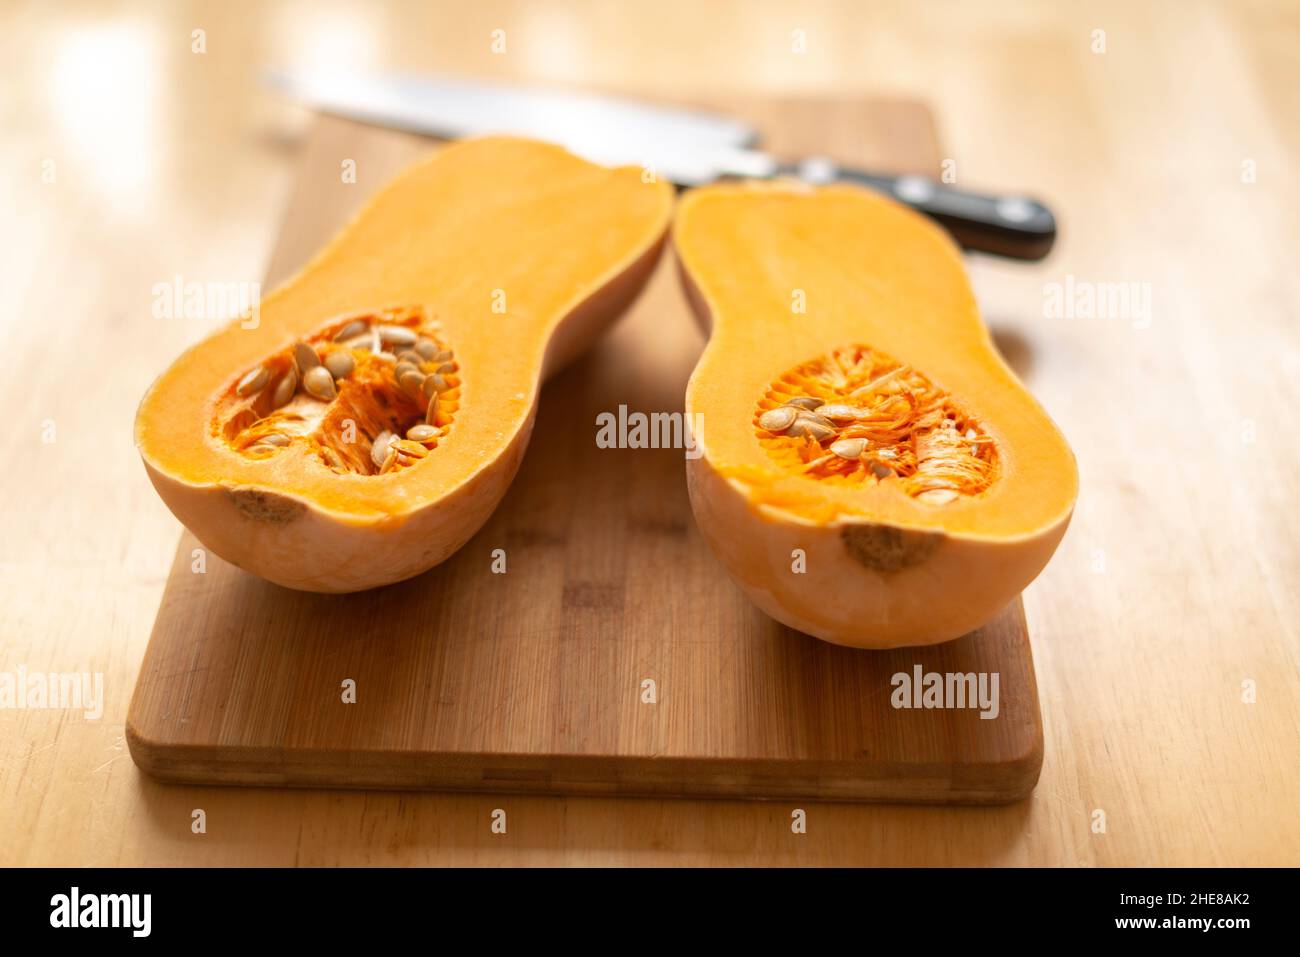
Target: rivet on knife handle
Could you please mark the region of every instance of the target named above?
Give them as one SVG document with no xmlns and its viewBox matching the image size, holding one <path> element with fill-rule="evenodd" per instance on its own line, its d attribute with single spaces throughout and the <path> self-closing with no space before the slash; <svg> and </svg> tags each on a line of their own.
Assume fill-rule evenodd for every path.
<svg viewBox="0 0 1300 957">
<path fill-rule="evenodd" d="M 887 176 L 840 168 L 828 159 L 808 159 L 787 171 L 811 182 L 822 183 L 837 181 L 857 183 L 883 192 L 940 222 L 964 248 L 1022 260 L 1039 260 L 1050 252 L 1056 237 L 1056 223 L 1052 212 L 1042 203 L 1026 197 L 983 194 L 956 189 L 928 178 L 917 176 Z"/>
</svg>

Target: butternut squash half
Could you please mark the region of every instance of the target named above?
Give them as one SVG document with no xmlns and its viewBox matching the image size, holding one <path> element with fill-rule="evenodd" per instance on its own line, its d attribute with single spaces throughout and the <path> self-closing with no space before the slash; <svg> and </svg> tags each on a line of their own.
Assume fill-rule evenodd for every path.
<svg viewBox="0 0 1300 957">
<path fill-rule="evenodd" d="M 688 296 L 712 336 L 687 386 L 687 420 L 700 425 L 696 458 L 688 458 L 688 487 L 700 530 L 730 574 L 757 606 L 786 625 L 834 643 L 865 648 L 923 645 L 954 639 L 989 621 L 1043 569 L 1066 529 L 1077 493 L 1076 464 L 1064 437 L 999 356 L 979 316 L 958 250 L 939 227 L 890 200 L 848 185 L 816 189 L 788 184 L 734 184 L 695 190 L 680 203 L 673 234 Z"/>
<path fill-rule="evenodd" d="M 149 389 L 139 408 L 134 434 L 150 478 L 166 504 L 205 546 L 232 563 L 286 587 L 321 592 L 355 591 L 409 578 L 446 559 L 479 529 L 503 497 L 527 446 L 543 379 L 581 351 L 631 302 L 651 272 L 668 229 L 673 201 L 671 186 L 646 180 L 638 168 L 608 169 L 587 163 L 557 147 L 515 138 L 489 138 L 448 146 L 395 179 L 297 275 L 263 299 L 258 314 L 243 317 L 184 353 Z"/>
</svg>

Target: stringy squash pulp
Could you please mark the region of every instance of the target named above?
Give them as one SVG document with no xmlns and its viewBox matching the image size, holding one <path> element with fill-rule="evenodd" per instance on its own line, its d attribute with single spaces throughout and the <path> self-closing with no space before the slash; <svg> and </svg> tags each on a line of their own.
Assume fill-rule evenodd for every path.
<svg viewBox="0 0 1300 957">
<path fill-rule="evenodd" d="M 408 578 L 445 559 L 477 531 L 498 504 L 517 469 L 532 428 L 540 386 L 547 375 L 581 352 L 636 295 L 653 268 L 672 212 L 672 187 L 645 179 L 640 168 L 605 169 L 552 146 L 515 138 L 490 138 L 452 145 L 394 179 L 308 266 L 262 301 L 255 325 L 244 316 L 183 354 L 149 389 L 138 411 L 135 439 L 155 487 L 173 512 L 205 545 L 230 562 L 287 587 L 318 591 L 354 591 Z"/>
<path fill-rule="evenodd" d="M 735 184 L 693 191 L 680 205 L 673 233 L 688 295 L 712 336 L 687 388 L 686 410 L 692 422 L 701 416 L 700 457 L 688 460 L 688 486 L 700 529 L 731 575 L 758 606 L 785 624 L 829 641 L 859 647 L 921 645 L 953 639 L 989 621 L 1040 572 L 1065 531 L 1078 490 L 1075 460 L 1061 433 L 1000 358 L 978 313 L 958 251 L 939 226 L 889 200 L 851 185 L 816 189 L 794 184 Z"/>
</svg>

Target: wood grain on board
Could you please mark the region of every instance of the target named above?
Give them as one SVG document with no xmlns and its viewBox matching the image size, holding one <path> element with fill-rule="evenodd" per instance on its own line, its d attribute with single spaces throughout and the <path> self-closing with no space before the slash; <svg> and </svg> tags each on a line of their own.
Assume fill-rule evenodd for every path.
<svg viewBox="0 0 1300 957">
<path fill-rule="evenodd" d="M 669 254 L 636 305 L 591 354 L 558 375 L 544 390 L 529 452 L 508 496 L 482 531 L 448 562 L 411 581 L 353 596 L 323 596 L 283 590 L 209 556 L 205 574 L 191 572 L 193 537 L 183 535 L 131 704 L 127 737 L 135 762 L 158 779 L 195 783 L 976 803 L 1014 801 L 1032 790 L 1042 761 L 1042 733 L 1031 654 L 1019 598 L 986 628 L 944 646 L 876 654 L 838 648 L 780 626 L 749 605 L 701 541 L 687 500 L 681 449 L 601 450 L 594 442 L 596 415 L 606 411 L 677 411 L 702 340 L 679 289 Z M 324 119 L 314 129 L 269 270 L 271 284 L 294 271 L 386 177 L 434 146 L 426 140 Z M 778 152 L 829 153 L 837 159 L 903 170 L 934 170 L 940 158 L 929 111 L 914 102 L 803 100 L 772 101 L 763 106 L 768 145 Z M 997 719 L 982 719 L 979 710 L 907 710 L 891 707 L 891 676 L 919 666 L 926 672 L 997 673 L 1001 687 Z M 340 183 L 342 158 L 357 160 L 358 185 Z M 491 573 L 492 551 L 506 550 L 507 574 Z M 356 703 L 340 700 L 346 679 L 356 681 Z M 755 105 L 734 99 L 721 104 L 743 115 Z M 656 702 L 643 701 L 652 680 Z"/>
</svg>

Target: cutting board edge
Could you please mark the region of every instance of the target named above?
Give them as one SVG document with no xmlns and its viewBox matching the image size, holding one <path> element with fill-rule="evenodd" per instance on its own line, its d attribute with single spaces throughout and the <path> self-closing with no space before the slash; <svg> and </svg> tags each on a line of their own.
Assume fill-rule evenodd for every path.
<svg viewBox="0 0 1300 957">
<path fill-rule="evenodd" d="M 751 759 L 417 751 L 294 749 L 289 761 L 284 748 L 170 744 L 145 735 L 129 714 L 125 734 L 132 761 L 151 778 L 167 784 L 473 792 L 565 795 L 706 798 L 955 804 L 1004 804 L 1027 798 L 1036 786 L 1045 754 L 1041 722 L 1029 723 L 1033 733 L 1023 754 L 996 762 L 944 764 L 896 762 L 891 764 L 786 760 L 765 762 L 759 772 Z"/>
</svg>

